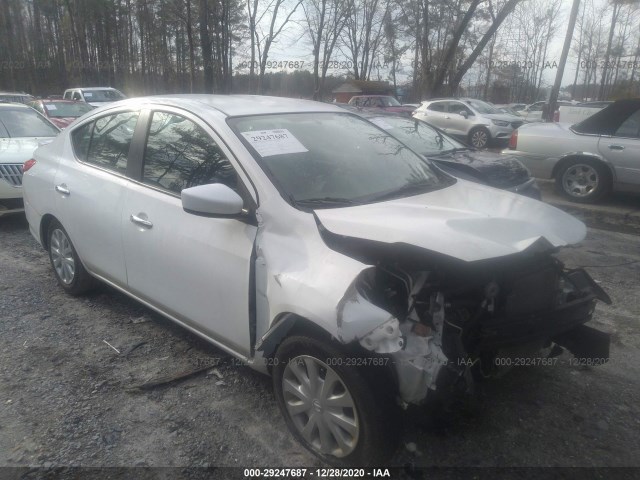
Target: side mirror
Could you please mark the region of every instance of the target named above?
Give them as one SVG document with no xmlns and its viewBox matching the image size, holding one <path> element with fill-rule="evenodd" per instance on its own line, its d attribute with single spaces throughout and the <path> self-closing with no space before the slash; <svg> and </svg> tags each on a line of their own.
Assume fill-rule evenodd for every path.
<svg viewBox="0 0 640 480">
<path fill-rule="evenodd" d="M 240 214 L 243 209 L 243 199 L 234 190 L 223 184 L 216 183 L 193 187 L 182 190 L 181 195 L 182 205 L 185 211 L 196 214 L 210 215 L 231 216 Z"/>
<path fill-rule="evenodd" d="M 459 116 L 460 115 L 466 119 L 469 116 L 467 111 L 465 110 L 463 110 L 459 112 Z"/>
</svg>

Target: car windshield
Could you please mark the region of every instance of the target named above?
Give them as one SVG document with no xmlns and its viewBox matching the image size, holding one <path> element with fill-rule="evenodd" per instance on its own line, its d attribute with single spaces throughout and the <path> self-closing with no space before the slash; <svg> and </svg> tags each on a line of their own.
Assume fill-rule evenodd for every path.
<svg viewBox="0 0 640 480">
<path fill-rule="evenodd" d="M 0 130 L 0 136 L 5 138 L 34 137 L 52 137 L 58 134 L 59 130 L 34 110 L 30 109 L 0 109 L 0 124 L 5 128 Z"/>
<path fill-rule="evenodd" d="M 444 135 L 434 128 L 422 121 L 412 118 L 389 116 L 370 118 L 369 120 L 380 127 L 415 151 L 425 156 L 442 154 L 460 149 L 466 149 L 464 145 Z"/>
<path fill-rule="evenodd" d="M 474 108 L 478 112 L 482 114 L 499 114 L 501 113 L 498 109 L 487 103 L 479 100 L 464 100 L 464 102 Z"/>
<path fill-rule="evenodd" d="M 50 117 L 70 117 L 77 118 L 92 110 L 92 106 L 82 102 L 75 103 L 63 102 L 49 102 L 43 104 L 47 112 Z"/>
<path fill-rule="evenodd" d="M 285 197 L 295 204 L 311 204 L 318 208 L 372 202 L 386 198 L 402 197 L 445 187 L 455 181 L 431 168 L 430 164 L 383 130 L 356 115 L 330 112 L 324 113 L 281 114 L 238 117 L 227 121 Z"/>
<path fill-rule="evenodd" d="M 389 97 L 382 97 L 382 102 L 385 107 L 390 107 L 401 106 L 400 102 L 393 97 L 387 96 Z"/>
<path fill-rule="evenodd" d="M 115 90 L 91 90 L 83 89 L 82 92 L 85 98 L 85 102 L 111 102 L 121 100 L 127 98 L 122 94 Z"/>
</svg>

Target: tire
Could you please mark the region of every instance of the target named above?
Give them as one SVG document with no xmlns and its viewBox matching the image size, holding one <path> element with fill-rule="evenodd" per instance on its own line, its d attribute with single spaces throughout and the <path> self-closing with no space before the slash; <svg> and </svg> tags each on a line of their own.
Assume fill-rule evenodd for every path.
<svg viewBox="0 0 640 480">
<path fill-rule="evenodd" d="M 468 138 L 469 144 L 475 148 L 481 149 L 486 148 L 489 144 L 491 140 L 491 135 L 487 128 L 482 127 L 472 129 L 469 133 Z"/>
<path fill-rule="evenodd" d="M 601 199 L 607 195 L 611 190 L 612 184 L 611 174 L 606 166 L 599 162 L 588 158 L 577 158 L 569 161 L 561 166 L 556 174 L 556 190 L 565 197 L 575 202 L 584 203 L 591 203 Z"/>
<path fill-rule="evenodd" d="M 333 466 L 359 466 L 383 465 L 396 450 L 402 429 L 399 417 L 399 409 L 383 390 L 390 391 L 391 384 L 383 381 L 386 375 L 377 375 L 379 382 L 371 381 L 365 367 L 347 366 L 348 360 L 354 358 L 353 354 L 348 356 L 336 347 L 306 336 L 293 336 L 284 340 L 278 348 L 274 359 L 273 378 L 274 393 L 281 412 L 290 431 L 302 445 L 323 461 Z M 324 386 L 329 374 L 333 380 L 329 385 L 330 389 L 323 394 Z M 335 405 L 327 407 L 327 395 Z"/>
<path fill-rule="evenodd" d="M 47 234 L 47 247 L 51 264 L 55 277 L 62 288 L 68 293 L 75 296 L 83 293 L 93 288 L 97 285 L 97 281 L 88 273 L 82 264 L 73 245 L 70 240 L 66 231 L 58 221 L 55 220 L 50 223 Z"/>
</svg>

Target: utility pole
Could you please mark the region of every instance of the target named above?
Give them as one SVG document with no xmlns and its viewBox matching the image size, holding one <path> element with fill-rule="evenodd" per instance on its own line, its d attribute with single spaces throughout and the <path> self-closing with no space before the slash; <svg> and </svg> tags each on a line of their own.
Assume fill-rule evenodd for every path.
<svg viewBox="0 0 640 480">
<path fill-rule="evenodd" d="M 579 7 L 580 0 L 573 0 L 573 3 L 561 56 L 556 75 L 555 82 L 550 94 L 548 111 L 546 121 L 552 121 L 556 106 L 559 92 L 570 47 L 573 35 Z"/>
</svg>

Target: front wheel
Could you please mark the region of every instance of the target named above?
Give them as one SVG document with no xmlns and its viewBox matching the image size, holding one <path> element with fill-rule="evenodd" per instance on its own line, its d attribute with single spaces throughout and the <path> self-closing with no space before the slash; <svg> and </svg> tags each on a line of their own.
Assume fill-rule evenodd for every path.
<svg viewBox="0 0 640 480">
<path fill-rule="evenodd" d="M 563 165 L 558 171 L 556 177 L 556 189 L 564 196 L 573 201 L 583 203 L 589 203 L 594 202 L 602 198 L 608 194 L 611 188 L 611 177 L 607 167 L 600 163 L 591 159 L 585 158 L 581 159 L 574 159 Z"/>
<path fill-rule="evenodd" d="M 490 132 L 485 128 L 477 128 L 472 130 L 469 134 L 469 143 L 474 147 L 479 149 L 487 147 L 491 139 Z"/>
<path fill-rule="evenodd" d="M 359 367 L 351 366 L 353 355 L 349 356 L 332 345 L 309 337 L 295 336 L 285 340 L 278 349 L 274 360 L 273 379 L 274 393 L 287 425 L 297 440 L 323 461 L 336 466 L 359 466 L 380 465 L 392 455 L 397 445 L 400 423 L 397 419 L 397 407 L 368 380 Z"/>
</svg>

